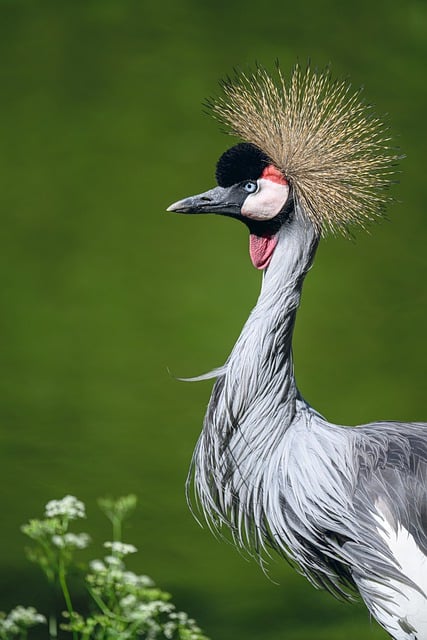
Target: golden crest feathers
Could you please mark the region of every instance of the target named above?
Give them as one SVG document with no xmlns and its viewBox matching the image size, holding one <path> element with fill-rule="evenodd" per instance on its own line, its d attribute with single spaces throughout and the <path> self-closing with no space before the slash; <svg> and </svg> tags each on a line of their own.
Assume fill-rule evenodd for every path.
<svg viewBox="0 0 427 640">
<path fill-rule="evenodd" d="M 390 138 L 383 122 L 373 114 L 372 108 L 360 98 L 360 91 L 354 92 L 348 82 L 332 80 L 329 71 L 319 72 L 296 66 L 287 82 L 278 65 L 275 78 L 259 66 L 252 74 L 238 73 L 234 79 L 228 79 L 222 83 L 223 95 L 210 101 L 208 105 L 213 115 L 225 125 L 229 133 L 255 145 L 265 153 L 291 184 L 295 197 L 313 224 L 321 231 L 340 231 L 345 233 L 349 226 L 356 224 L 364 226 L 382 216 L 386 204 L 392 200 L 387 190 L 393 180 L 396 162 L 400 157 L 390 145 Z"/>
</svg>

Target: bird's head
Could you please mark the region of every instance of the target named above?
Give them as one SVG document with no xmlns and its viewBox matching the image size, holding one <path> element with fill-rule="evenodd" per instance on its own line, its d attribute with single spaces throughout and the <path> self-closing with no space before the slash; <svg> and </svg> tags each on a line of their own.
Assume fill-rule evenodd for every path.
<svg viewBox="0 0 427 640">
<path fill-rule="evenodd" d="M 250 255 L 255 268 L 265 269 L 270 262 L 277 243 L 277 234 L 282 225 L 291 221 L 293 212 L 293 200 L 289 183 L 281 171 L 277 169 L 263 152 L 251 143 L 240 143 L 227 150 L 218 161 L 216 171 L 217 186 L 203 193 L 180 200 L 169 207 L 168 211 L 191 214 L 204 213 L 213 213 L 228 216 L 241 221 L 248 227 L 250 234 Z"/>
<path fill-rule="evenodd" d="M 226 151 L 218 161 L 216 175 L 218 186 L 206 192 L 174 203 L 167 210 L 184 213 L 216 213 L 242 220 L 250 230 L 250 256 L 256 268 L 263 269 L 268 266 L 279 238 L 284 236 L 285 226 L 304 224 L 304 229 L 317 238 L 328 231 L 346 233 L 352 225 L 364 226 L 382 217 L 384 208 L 392 199 L 387 192 L 395 173 L 394 165 L 399 158 L 390 146 L 388 132 L 382 121 L 373 115 L 370 106 L 362 101 L 358 92 L 353 93 L 349 84 L 332 80 L 329 71 L 321 73 L 297 66 L 287 82 L 278 67 L 275 78 L 259 67 L 253 74 L 238 74 L 235 79 L 223 83 L 224 95 L 208 103 L 213 115 L 227 127 L 230 133 L 245 141 Z M 298 235 L 304 241 L 304 232 Z"/>
</svg>

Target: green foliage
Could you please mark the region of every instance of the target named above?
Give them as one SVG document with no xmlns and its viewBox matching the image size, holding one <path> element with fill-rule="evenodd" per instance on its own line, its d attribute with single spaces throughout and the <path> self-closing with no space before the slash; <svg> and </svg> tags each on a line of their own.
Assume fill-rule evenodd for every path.
<svg viewBox="0 0 427 640">
<path fill-rule="evenodd" d="M 116 500 L 109 498 L 101 498 L 97 501 L 100 508 L 113 525 L 113 536 L 114 540 L 121 540 L 121 526 L 125 519 L 132 513 L 136 506 L 137 500 L 136 496 L 132 494 L 121 497 Z"/>
<path fill-rule="evenodd" d="M 194 622 L 185 612 L 178 612 L 170 601 L 171 596 L 157 587 L 149 576 L 135 574 L 126 567 L 125 557 L 137 552 L 136 546 L 121 541 L 122 523 L 134 511 L 137 501 L 136 496 L 130 495 L 115 500 L 110 498 L 99 499 L 99 506 L 111 522 L 113 530 L 113 541 L 106 541 L 103 547 L 107 550 L 104 558 L 91 560 L 86 571 L 82 572 L 75 560 L 75 552 L 88 547 L 91 538 L 84 532 L 75 533 L 69 530 L 71 521 L 86 518 L 85 505 L 73 496 L 66 496 L 61 500 L 52 500 L 45 506 L 45 519 L 32 519 L 21 529 L 34 543 L 27 551 L 28 558 L 40 566 L 53 589 L 58 589 L 62 594 L 66 607 L 60 629 L 75 640 L 159 640 L 208 640 Z M 46 618 L 31 607 L 25 609 L 19 605 L 8 614 L 0 613 L 0 640 L 24 639 L 28 637 L 28 629 L 37 624 L 46 623 Z M 68 575 L 77 570 L 81 573 L 89 598 L 89 614 L 85 616 L 74 609 L 68 585 Z M 51 616 L 49 622 L 49 639 L 58 638 L 58 625 L 55 617 Z"/>
</svg>

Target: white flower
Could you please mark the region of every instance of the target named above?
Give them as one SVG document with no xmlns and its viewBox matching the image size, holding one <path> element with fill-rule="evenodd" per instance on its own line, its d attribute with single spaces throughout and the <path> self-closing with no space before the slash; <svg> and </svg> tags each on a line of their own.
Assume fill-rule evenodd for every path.
<svg viewBox="0 0 427 640">
<path fill-rule="evenodd" d="M 123 567 L 123 563 L 117 556 L 109 555 L 104 557 L 104 559 L 106 563 L 109 567 L 121 568 Z"/>
<path fill-rule="evenodd" d="M 177 627 L 176 623 L 170 621 L 165 624 L 164 623 L 163 631 L 164 635 L 168 640 L 173 638 L 173 636 L 177 628 Z"/>
<path fill-rule="evenodd" d="M 101 573 L 106 571 L 107 570 L 105 564 L 100 560 L 94 559 L 96 560 L 91 561 L 89 566 L 91 570 L 95 573 Z"/>
<path fill-rule="evenodd" d="M 21 626 L 28 627 L 40 623 L 45 623 L 46 619 L 43 615 L 38 613 L 34 607 L 30 607 L 26 608 L 19 605 L 12 610 L 9 614 L 7 619 L 11 625 L 15 624 Z"/>
<path fill-rule="evenodd" d="M 78 534 L 70 533 L 66 533 L 64 536 L 65 542 L 67 546 L 73 547 L 77 549 L 84 549 L 90 544 L 91 540 L 88 534 L 82 532 Z"/>
<path fill-rule="evenodd" d="M 45 509 L 45 514 L 47 518 L 50 518 L 58 516 L 65 516 L 70 519 L 84 518 L 86 516 L 84 503 L 79 500 L 76 497 L 68 495 L 60 500 L 52 500 L 47 503 Z"/>
<path fill-rule="evenodd" d="M 128 612 L 128 616 L 130 620 L 148 621 L 154 617 L 161 613 L 166 613 L 170 614 L 174 610 L 174 606 L 170 603 L 165 602 L 161 600 L 154 600 L 147 603 L 141 603 L 136 606 L 133 610 Z"/>
<path fill-rule="evenodd" d="M 20 630 L 18 626 L 12 621 L 10 619 L 6 618 L 7 619 L 0 619 L 0 630 L 12 634 L 18 634 Z M 7 637 L 9 636 L 4 636 Z"/>
<path fill-rule="evenodd" d="M 153 580 L 149 577 L 145 575 L 137 575 L 131 571 L 124 571 L 122 576 L 123 582 L 129 586 L 151 587 L 154 586 Z"/>
<path fill-rule="evenodd" d="M 195 622 L 191 620 L 189 620 L 188 616 L 185 612 L 177 611 L 179 612 L 175 612 L 171 613 L 170 618 L 173 619 L 177 620 L 179 624 L 184 625 L 188 623 L 189 622 Z"/>
<path fill-rule="evenodd" d="M 123 556 L 137 552 L 137 548 L 133 545 L 117 541 L 112 542 L 105 542 L 103 547 L 111 548 L 112 552 Z"/>
<path fill-rule="evenodd" d="M 133 594 L 129 594 L 120 600 L 120 604 L 123 609 L 128 609 L 134 607 L 137 602 L 137 598 Z"/>
<path fill-rule="evenodd" d="M 90 536 L 85 533 L 73 534 L 75 533 L 66 533 L 62 536 L 57 534 L 52 536 L 52 542 L 55 546 L 59 548 L 63 548 L 67 547 L 71 549 L 73 548 L 78 549 L 84 549 L 89 545 L 90 541 Z"/>
<path fill-rule="evenodd" d="M 64 548 L 65 544 L 64 537 L 56 534 L 52 536 L 52 542 L 56 547 L 60 548 Z"/>
<path fill-rule="evenodd" d="M 128 571 L 124 571 L 123 574 L 122 579 L 123 577 L 123 583 L 129 586 L 137 586 L 139 583 L 138 577 L 134 572 Z"/>
</svg>

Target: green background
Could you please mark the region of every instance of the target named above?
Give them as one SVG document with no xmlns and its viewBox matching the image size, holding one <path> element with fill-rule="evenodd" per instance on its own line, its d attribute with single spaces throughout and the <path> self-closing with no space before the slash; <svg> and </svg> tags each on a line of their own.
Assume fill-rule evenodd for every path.
<svg viewBox="0 0 427 640">
<path fill-rule="evenodd" d="M 126 531 L 126 540 L 141 548 L 131 568 L 148 574 L 174 594 L 176 604 L 195 616 L 212 640 L 386 638 L 361 605 L 350 608 L 315 590 L 283 561 L 272 561 L 269 581 L 257 566 L 197 525 L 186 505 L 183 486 L 212 383 L 184 384 L 173 377 L 197 375 L 224 362 L 257 296 L 261 276 L 249 265 L 246 230 L 229 220 L 215 217 L 181 217 L 163 212 L 171 202 L 213 186 L 215 159 L 232 143 L 203 112 L 202 101 L 217 91 L 217 81 L 236 67 L 260 62 L 270 67 L 277 57 L 286 74 L 297 60 L 322 67 L 330 62 L 335 76 L 348 78 L 381 113 L 388 113 L 395 141 L 406 155 L 388 221 L 352 242 L 333 238 L 322 243 L 305 288 L 295 336 L 296 373 L 301 391 L 316 408 L 336 423 L 353 424 L 376 419 L 425 420 L 426 213 L 427 7 L 424 1 L 289 2 L 201 1 L 62 0 L 51 2 L 0 1 L 0 190 L 1 212 L 0 255 L 0 464 L 1 482 L 0 609 L 19 603 L 43 606 L 47 598 L 42 575 L 24 559 L 20 523 L 40 515 L 45 501 L 71 493 L 86 501 L 90 518 L 84 526 L 98 542 L 111 536 L 96 506 L 96 497 L 136 492 L 140 499 L 138 511 Z"/>
</svg>

